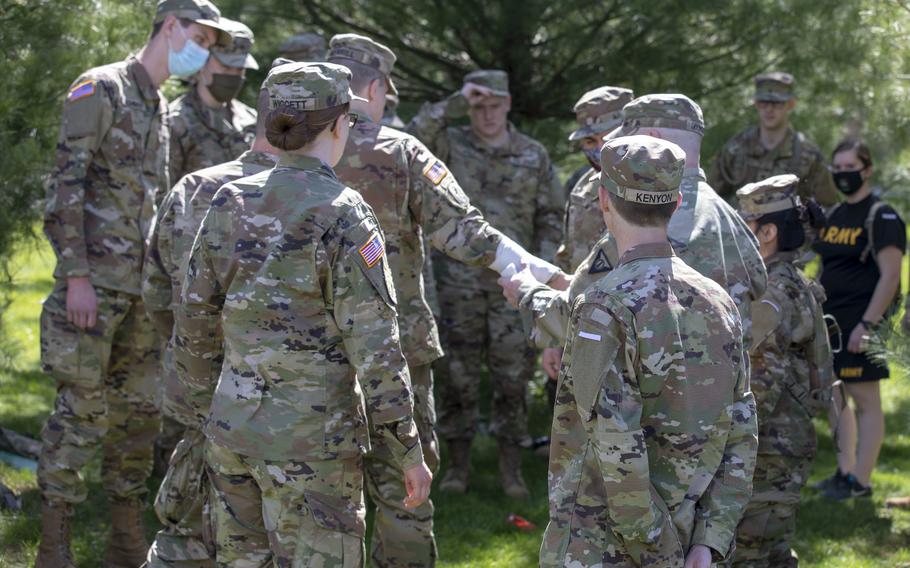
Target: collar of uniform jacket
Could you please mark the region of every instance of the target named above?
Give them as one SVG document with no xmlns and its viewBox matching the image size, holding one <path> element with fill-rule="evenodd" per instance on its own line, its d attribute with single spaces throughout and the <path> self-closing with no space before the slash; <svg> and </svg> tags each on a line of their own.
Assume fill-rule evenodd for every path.
<svg viewBox="0 0 910 568">
<path fill-rule="evenodd" d="M 766 267 L 770 267 L 773 264 L 781 262 L 784 263 L 792 263 L 802 256 L 803 251 L 799 250 L 794 251 L 778 251 L 765 260 Z"/>
<path fill-rule="evenodd" d="M 280 155 L 276 167 L 292 168 L 293 169 L 318 171 L 333 178 L 337 179 L 334 170 L 328 165 L 319 159 L 314 157 L 284 152 Z"/>
<path fill-rule="evenodd" d="M 214 108 L 210 107 L 203 102 L 198 92 L 196 84 L 193 83 L 190 90 L 187 95 L 190 105 L 194 107 L 197 112 L 200 116 L 204 125 L 211 130 L 218 133 L 224 133 L 235 129 L 233 122 L 234 113 L 233 108 L 236 103 L 233 99 L 225 105 Z"/>
<path fill-rule="evenodd" d="M 509 134 L 509 141 L 508 145 L 502 147 L 496 148 L 491 147 L 483 142 L 473 131 L 468 124 L 467 127 L 470 139 L 475 148 L 482 152 L 490 154 L 494 156 L 517 156 L 522 154 L 527 147 L 526 139 L 522 136 L 511 122 L 507 122 L 507 130 Z"/>
<path fill-rule="evenodd" d="M 706 181 L 707 179 L 705 171 L 699 167 L 694 168 L 685 168 L 683 172 L 683 179 L 691 179 L 696 178 L 700 181 Z"/>
<path fill-rule="evenodd" d="M 792 154 L 794 131 L 792 126 L 788 126 L 784 138 L 775 148 L 767 149 L 761 144 L 759 127 L 755 125 L 751 142 L 748 146 L 747 151 L 753 156 L 760 157 L 772 153 L 779 157 L 783 158 L 790 157 Z"/>
<path fill-rule="evenodd" d="M 127 60 L 127 69 L 129 74 L 138 87 L 140 92 L 145 100 L 157 103 L 160 99 L 160 91 L 153 83 L 150 76 L 142 63 L 132 54 Z"/>
<path fill-rule="evenodd" d="M 662 258 L 676 256 L 670 242 L 663 242 L 647 243 L 635 246 L 627 250 L 620 258 L 618 265 L 622 265 L 643 258 Z"/>
<path fill-rule="evenodd" d="M 265 166 L 270 168 L 275 166 L 275 165 L 278 160 L 278 156 L 265 152 L 249 150 L 240 155 L 238 159 L 240 162 L 248 164 L 253 164 Z"/>
<path fill-rule="evenodd" d="M 357 116 L 357 123 L 351 131 L 351 137 L 356 136 L 360 139 L 366 138 L 372 141 L 376 140 L 381 129 L 382 125 L 365 114 L 359 113 L 355 113 Z"/>
</svg>

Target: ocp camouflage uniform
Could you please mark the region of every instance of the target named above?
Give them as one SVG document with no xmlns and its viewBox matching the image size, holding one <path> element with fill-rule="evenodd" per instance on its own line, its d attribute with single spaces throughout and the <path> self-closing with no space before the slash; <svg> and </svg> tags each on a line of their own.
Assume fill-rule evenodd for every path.
<svg viewBox="0 0 910 568">
<path fill-rule="evenodd" d="M 217 193 L 192 250 L 176 323 L 175 353 L 180 377 L 188 389 L 187 399 L 210 440 L 205 461 L 215 494 L 212 511 L 219 566 L 362 566 L 365 523 L 362 458 L 369 448 L 368 419 L 395 463 L 406 470 L 423 464 L 421 447 L 413 417 L 410 381 L 399 344 L 395 295 L 378 220 L 359 194 L 340 183 L 331 168 L 314 158 L 283 152 L 275 169 L 227 184 Z M 265 81 L 273 108 L 286 104 L 313 111 L 350 102 L 349 70 L 333 64 L 293 63 L 273 68 Z"/>
<path fill-rule="evenodd" d="M 273 167 L 277 158 L 267 153 L 247 151 L 237 160 L 195 172 L 183 177 L 165 196 L 159 209 L 143 272 L 143 297 L 146 308 L 165 346 L 162 362 L 162 413 L 181 427 L 179 444 L 156 499 L 156 513 L 165 528 L 158 532 L 149 553 L 148 567 L 189 565 L 196 566 L 214 566 L 213 555 L 203 543 L 203 513 L 208 487 L 203 471 L 203 448 L 204 438 L 198 428 L 198 422 L 185 399 L 186 389 L 178 379 L 174 365 L 172 340 L 174 312 L 179 304 L 185 270 L 196 234 L 216 192 L 222 185 Z"/>
<path fill-rule="evenodd" d="M 43 305 L 41 320 L 41 368 L 57 381 L 57 396 L 52 412 L 42 432 L 43 448 L 36 477 L 45 499 L 77 503 L 86 499 L 86 490 L 79 473 L 98 447 L 103 447 L 102 479 L 104 488 L 116 500 L 138 500 L 145 494 L 158 422 L 156 398 L 159 358 L 157 337 L 145 313 L 140 293 L 140 278 L 143 256 L 154 216 L 156 193 L 168 188 L 166 102 L 137 58 L 131 56 L 124 61 L 88 70 L 73 83 L 64 105 L 56 165 L 48 186 L 44 228 L 56 254 L 55 287 Z M 67 321 L 67 281 L 71 277 L 89 277 L 98 299 L 97 325 L 83 331 Z"/>
<path fill-rule="evenodd" d="M 720 198 L 706 182 L 703 170 L 696 168 L 685 168 L 680 188 L 681 201 L 668 226 L 668 238 L 678 256 L 696 271 L 722 286 L 733 299 L 739 309 L 745 331 L 744 344 L 749 347 L 750 307 L 764 292 L 767 281 L 767 274 L 754 235 L 736 211 Z M 565 332 L 572 302 L 589 286 L 615 267 L 619 260 L 615 239 L 607 231 L 575 271 L 569 290 L 561 292 L 540 286 L 522 290 L 521 308 L 532 338 L 541 347 L 560 347 L 566 340 Z M 670 127 L 667 116 L 680 113 L 688 114 L 692 130 L 703 131 L 703 120 L 699 106 L 683 95 L 648 95 L 638 98 L 625 108 L 628 118 L 623 127 L 632 130 L 639 124 L 688 129 L 682 122 Z"/>
<path fill-rule="evenodd" d="M 753 319 L 754 346 L 751 350 L 751 387 L 756 400 L 759 422 L 759 442 L 753 494 L 737 530 L 733 566 L 773 568 L 799 565 L 796 554 L 791 548 L 802 487 L 806 484 L 816 451 L 816 436 L 811 417 L 826 413 L 830 400 L 830 388 L 834 380 L 833 361 L 822 309 L 824 293 L 819 284 L 806 278 L 794 265 L 800 252 L 779 252 L 767 260 L 769 284 L 765 294 L 754 306 Z M 764 213 L 792 208 L 797 178 L 786 174 L 751 184 L 737 192 L 742 213 L 747 220 L 760 218 Z"/>
<path fill-rule="evenodd" d="M 747 184 L 782 174 L 793 174 L 800 178 L 798 193 L 803 198 L 814 197 L 822 206 L 829 206 L 839 202 L 839 197 L 831 175 L 826 166 L 826 161 L 817 146 L 802 133 L 788 125 L 786 137 L 773 149 L 766 149 L 761 143 L 759 126 L 753 125 L 734 136 L 723 147 L 713 161 L 709 177 L 710 184 L 724 199 L 734 199 L 736 190 Z M 793 98 L 793 78 L 788 74 L 780 72 L 760 75 L 755 78 L 756 86 L 755 101 L 773 101 L 784 102 Z"/>
<path fill-rule="evenodd" d="M 386 236 L 386 248 L 397 295 L 402 348 L 409 367 L 415 398 L 415 416 L 426 462 L 434 474 L 438 468 L 439 452 L 434 428 L 436 420 L 431 363 L 442 356 L 437 326 L 426 295 L 427 285 L 423 276 L 425 263 L 425 245 L 429 244 L 451 258 L 477 266 L 489 266 L 495 257 L 502 234 L 489 226 L 480 213 L 470 202 L 447 167 L 413 136 L 377 123 L 362 115 L 350 135 L 343 159 L 335 168 L 340 180 L 359 192 L 374 211 Z M 384 448 L 378 442 L 366 459 L 367 483 L 370 497 L 377 506 L 371 555 L 372 565 L 379 567 L 395 566 L 425 568 L 435 565 L 436 549 L 433 533 L 433 506 L 430 501 L 412 511 L 400 505 L 406 494 L 401 471 L 390 461 Z M 332 37 L 328 60 L 342 65 L 353 56 L 371 60 L 385 77 L 389 77 L 396 58 L 388 48 L 363 36 L 345 34 Z"/>
<path fill-rule="evenodd" d="M 573 304 L 554 415 L 549 471 L 550 517 L 541 548 L 540 567 L 660 566 L 681 568 L 689 548 L 698 544 L 709 547 L 716 561 L 730 553 L 737 521 L 749 498 L 756 447 L 755 406 L 748 385 L 740 317 L 733 301 L 721 287 L 684 264 L 666 241 L 638 245 L 625 252 L 614 269 L 591 285 Z M 682 174 L 684 154 L 679 147 L 650 137 L 638 136 L 613 139 L 604 146 L 602 159 L 608 190 L 629 201 L 637 194 L 665 195 L 672 203 Z"/>
<path fill-rule="evenodd" d="M 190 90 L 169 104 L 168 115 L 171 141 L 170 154 L 170 176 L 172 180 L 178 180 L 184 176 L 195 171 L 235 159 L 249 148 L 255 135 L 257 116 L 254 109 L 236 99 L 219 108 L 211 108 L 202 101 L 194 83 Z"/>
<path fill-rule="evenodd" d="M 606 230 L 598 198 L 599 166 L 589 168 L 574 184 L 565 207 L 562 241 L 555 255 L 555 263 L 565 272 L 571 274 L 586 257 Z M 577 142 L 591 136 L 602 137 L 622 123 L 622 107 L 634 98 L 631 90 L 615 87 L 605 86 L 586 92 L 575 105 L 574 110 L 579 127 L 569 137 L 570 142 Z"/>
<path fill-rule="evenodd" d="M 500 443 L 512 446 L 527 440 L 526 385 L 533 375 L 534 355 L 524 339 L 518 313 L 507 304 L 496 281 L 497 275 L 482 268 L 467 266 L 438 254 L 433 258 L 442 317 L 442 340 L 447 357 L 436 366 L 440 379 L 439 433 L 449 440 L 471 440 L 475 434 L 478 420 L 479 384 L 483 362 L 488 366 L 493 386 L 491 432 Z M 470 200 L 492 225 L 533 253 L 544 258 L 552 258 L 560 239 L 560 219 L 565 197 L 544 146 L 509 126 L 510 143 L 504 148 L 489 148 L 475 135 L 470 126 L 452 126 L 449 121 L 464 116 L 468 108 L 467 101 L 459 92 L 442 102 L 423 106 L 407 128 L 447 164 Z M 476 71 L 466 76 L 464 80 L 490 86 L 500 95 L 508 94 L 507 77 L 503 71 Z"/>
</svg>

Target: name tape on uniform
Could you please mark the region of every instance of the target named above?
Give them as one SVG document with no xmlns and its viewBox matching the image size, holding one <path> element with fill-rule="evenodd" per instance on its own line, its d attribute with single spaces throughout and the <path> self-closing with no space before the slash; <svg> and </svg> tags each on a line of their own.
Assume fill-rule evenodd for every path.
<svg viewBox="0 0 910 568">
<path fill-rule="evenodd" d="M 601 341 L 602 337 L 600 334 L 596 334 L 583 331 L 579 331 L 578 336 L 582 338 L 591 340 L 596 341 Z"/>
</svg>

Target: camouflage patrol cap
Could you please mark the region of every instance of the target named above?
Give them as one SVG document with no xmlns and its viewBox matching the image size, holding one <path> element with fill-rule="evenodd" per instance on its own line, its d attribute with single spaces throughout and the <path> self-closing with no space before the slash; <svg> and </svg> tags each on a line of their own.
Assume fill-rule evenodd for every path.
<svg viewBox="0 0 910 568">
<path fill-rule="evenodd" d="M 611 131 L 622 123 L 622 108 L 633 99 L 633 92 L 629 89 L 607 86 L 603 86 L 585 93 L 574 105 L 573 111 L 576 115 L 576 119 L 580 127 L 570 134 L 569 141 L 574 141 Z"/>
<path fill-rule="evenodd" d="M 785 102 L 793 98 L 794 78 L 789 73 L 781 72 L 773 72 L 755 76 L 755 89 L 754 101 L 775 102 Z"/>
<path fill-rule="evenodd" d="M 799 207 L 800 199 L 797 194 L 798 176 L 791 174 L 775 175 L 760 181 L 748 184 L 740 189 L 736 193 L 738 199 L 740 216 L 747 221 L 755 220 L 767 214 Z"/>
<path fill-rule="evenodd" d="M 623 121 L 622 126 L 608 135 L 609 137 L 626 136 L 634 134 L 641 127 L 667 128 L 689 131 L 702 136 L 705 130 L 705 125 L 701 108 L 690 98 L 681 94 L 651 94 L 639 97 L 628 103 L 623 109 Z"/>
<path fill-rule="evenodd" d="M 303 111 L 316 111 L 335 107 L 360 98 L 354 96 L 350 88 L 351 71 L 345 67 L 331 63 L 313 62 L 292 62 L 271 69 L 264 83 L 264 87 L 268 92 L 270 100 L 270 108 L 287 107 Z"/>
<path fill-rule="evenodd" d="M 329 44 L 328 60 L 343 64 L 343 60 L 350 60 L 376 69 L 386 77 L 390 94 L 397 95 L 398 91 L 391 78 L 391 73 L 397 58 L 389 48 L 365 36 L 351 33 L 347 34 L 338 34 L 332 37 Z"/>
<path fill-rule="evenodd" d="M 254 40 L 254 36 L 252 30 L 241 22 L 221 17 L 220 22 L 230 33 L 230 43 L 224 44 L 218 44 L 212 47 L 211 54 L 220 62 L 229 67 L 251 69 L 258 69 L 259 65 L 250 53 Z"/>
<path fill-rule="evenodd" d="M 508 75 L 505 71 L 492 69 L 482 69 L 473 71 L 464 76 L 463 84 L 472 83 L 491 89 L 493 96 L 510 97 Z"/>
<path fill-rule="evenodd" d="M 601 185 L 608 191 L 626 201 L 648 205 L 663 205 L 677 202 L 684 169 L 686 153 L 674 143 L 649 136 L 633 135 L 613 139 L 606 142 L 601 149 L 602 170 L 599 175 Z"/>
<path fill-rule="evenodd" d="M 326 55 L 326 41 L 324 37 L 315 33 L 302 33 L 290 37 L 285 40 L 280 47 L 279 52 L 281 56 L 294 61 L 321 61 L 325 59 Z"/>
<path fill-rule="evenodd" d="M 218 43 L 226 43 L 230 41 L 230 32 L 222 24 L 220 11 L 210 0 L 160 0 L 157 5 L 156 12 L 153 23 L 157 24 L 164 21 L 167 16 L 171 15 L 177 18 L 188 19 L 198 24 L 210 27 L 219 31 L 219 38 Z"/>
</svg>

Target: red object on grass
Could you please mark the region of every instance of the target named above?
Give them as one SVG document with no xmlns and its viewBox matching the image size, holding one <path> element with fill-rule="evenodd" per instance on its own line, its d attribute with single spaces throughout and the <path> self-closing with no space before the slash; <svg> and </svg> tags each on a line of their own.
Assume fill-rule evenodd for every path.
<svg viewBox="0 0 910 568">
<path fill-rule="evenodd" d="M 536 525 L 524 518 L 518 515 L 510 513 L 507 518 L 507 522 L 520 530 L 526 531 L 530 531 L 536 529 Z"/>
</svg>

